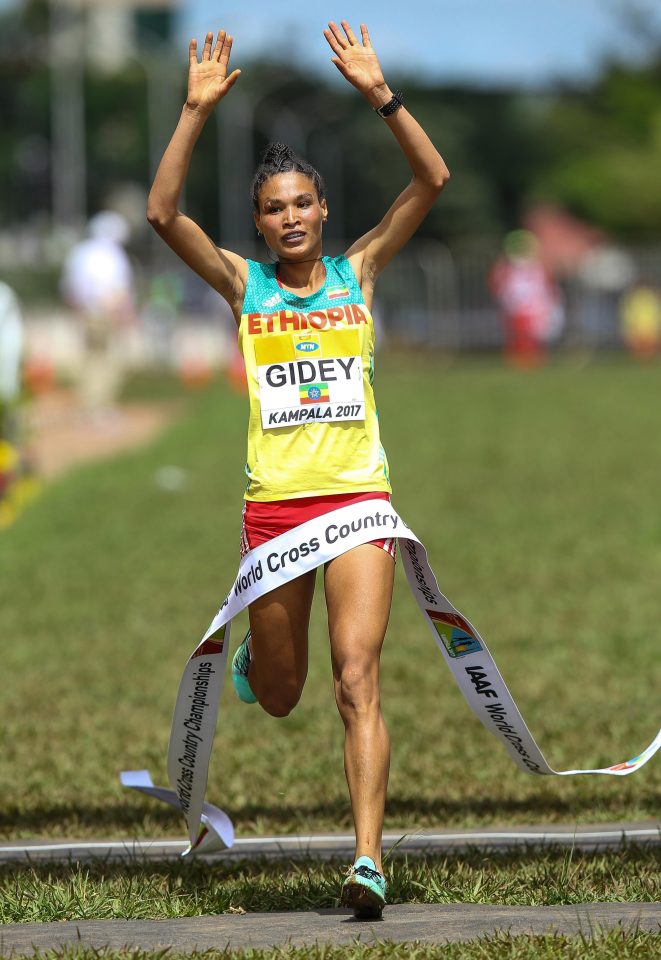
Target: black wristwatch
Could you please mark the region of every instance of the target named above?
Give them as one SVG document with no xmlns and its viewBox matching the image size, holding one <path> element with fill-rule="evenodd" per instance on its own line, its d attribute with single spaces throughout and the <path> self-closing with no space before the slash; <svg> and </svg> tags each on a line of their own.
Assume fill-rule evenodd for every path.
<svg viewBox="0 0 661 960">
<path fill-rule="evenodd" d="M 403 104 L 404 100 L 404 94 L 400 91 L 395 91 L 390 101 L 380 107 L 374 109 L 382 118 L 386 118 L 396 112 Z"/>
</svg>

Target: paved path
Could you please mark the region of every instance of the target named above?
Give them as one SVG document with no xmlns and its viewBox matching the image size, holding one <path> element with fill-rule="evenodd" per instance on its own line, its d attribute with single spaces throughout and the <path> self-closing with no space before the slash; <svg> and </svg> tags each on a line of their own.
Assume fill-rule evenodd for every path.
<svg viewBox="0 0 661 960">
<path fill-rule="evenodd" d="M 322 943 L 347 944 L 359 939 L 367 943 L 382 940 L 404 942 L 417 940 L 427 944 L 469 940 L 503 931 L 515 934 L 542 934 L 552 932 L 568 935 L 581 933 L 588 937 L 621 924 L 627 929 L 637 929 L 658 933 L 661 929 L 661 905 L 652 903 L 625 904 L 594 903 L 559 907 L 511 907 L 461 904 L 441 905 L 398 905 L 387 908 L 382 922 L 358 922 L 345 910 L 324 910 L 305 912 L 209 916 L 159 921 L 123 921 L 119 920 L 13 924 L 0 927 L 0 954 L 32 954 L 34 947 L 43 950 L 66 946 L 120 949 L 124 946 L 152 950 L 168 947 L 185 952 L 228 947 L 239 948 Z"/>
<path fill-rule="evenodd" d="M 382 940 L 439 943 L 471 939 L 501 931 L 517 934 L 561 933 L 590 935 L 619 925 L 661 934 L 661 903 L 594 903 L 553 907 L 519 907 L 463 904 L 435 905 L 396 905 L 388 908 L 381 923 L 359 923 L 345 910 L 210 916 L 156 921 L 118 920 L 12 924 L 0 927 L 0 955 L 31 955 L 35 947 L 43 950 L 66 946 L 157 949 L 168 947 L 185 952 L 230 946 L 236 948 L 319 943 L 348 944 L 359 938 L 363 942 Z M 396 851 L 404 853 L 456 853 L 473 846 L 489 850 L 564 845 L 586 850 L 615 848 L 625 843 L 661 844 L 661 824 L 651 821 L 639 823 L 616 823 L 585 826 L 546 825 L 497 830 L 421 831 L 415 834 L 389 833 L 383 838 L 386 849 L 399 841 Z M 0 862 L 13 863 L 40 860 L 82 861 L 100 857 L 160 860 L 178 858 L 185 845 L 181 840 L 126 842 L 96 841 L 8 844 L 0 846 Z M 354 848 L 352 834 L 242 838 L 230 850 L 209 859 L 278 856 L 350 857 Z"/>
<path fill-rule="evenodd" d="M 163 403 L 136 403 L 120 405 L 113 416 L 96 421 L 85 417 L 79 407 L 75 393 L 69 390 L 58 389 L 37 397 L 29 408 L 28 419 L 29 449 L 34 458 L 38 476 L 50 480 L 80 464 L 113 456 L 142 446 L 165 428 L 174 418 L 175 405 Z"/>
<path fill-rule="evenodd" d="M 460 852 L 472 847 L 493 851 L 507 849 L 560 845 L 582 850 L 613 848 L 628 843 L 661 845 L 661 821 L 645 821 L 638 823 L 617 823 L 590 825 L 543 825 L 496 829 L 434 831 L 430 830 L 389 832 L 384 835 L 384 850 L 395 847 L 395 852 L 412 854 Z M 69 862 L 99 858 L 122 859 L 132 858 L 158 860 L 177 859 L 188 845 L 182 840 L 98 841 L 33 841 L 0 844 L 0 862 L 47 860 Z M 352 834 L 325 835 L 292 835 L 238 839 L 230 850 L 204 858 L 209 860 L 269 857 L 305 857 L 350 859 L 353 853 L 354 838 Z"/>
</svg>

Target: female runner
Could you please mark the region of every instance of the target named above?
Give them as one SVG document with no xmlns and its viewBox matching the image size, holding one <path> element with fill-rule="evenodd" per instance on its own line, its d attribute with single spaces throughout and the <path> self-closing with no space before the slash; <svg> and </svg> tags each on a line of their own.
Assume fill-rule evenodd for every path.
<svg viewBox="0 0 661 960">
<path fill-rule="evenodd" d="M 386 83 L 365 24 L 358 39 L 346 20 L 323 31 L 337 68 L 382 118 L 366 122 L 386 122 L 412 170 L 412 178 L 379 223 L 338 258 L 322 257 L 322 234 L 328 211 L 323 180 L 317 171 L 282 144 L 272 144 L 266 151 L 253 181 L 253 214 L 256 227 L 276 261 L 258 264 L 216 245 L 178 206 L 193 148 L 210 113 L 230 91 L 241 71 L 227 72 L 233 38 L 223 30 L 206 35 L 201 61 L 191 40 L 187 99 L 176 129 L 162 159 L 149 196 L 147 216 L 150 223 L 178 256 L 226 299 L 233 311 L 247 371 L 250 399 L 247 474 L 242 541 L 243 552 L 324 513 L 361 500 L 391 497 L 387 461 L 380 441 L 373 391 L 374 332 L 370 311 L 376 277 L 416 230 L 449 178 L 447 167 L 426 134 Z M 341 901 L 360 917 L 380 917 L 387 892 L 381 864 L 382 827 L 389 767 L 389 739 L 380 708 L 379 681 L 380 653 L 390 612 L 394 573 L 394 540 L 378 540 L 350 550 L 325 565 L 324 581 L 336 702 L 345 728 L 344 759 L 356 836 L 355 862 L 342 887 Z M 272 716 L 287 716 L 299 700 L 307 673 L 309 619 L 317 571 L 312 571 L 264 595 L 249 607 L 250 631 L 234 655 L 232 674 L 236 692 L 245 702 L 257 702 Z M 264 375 L 274 360 L 295 358 L 297 349 L 319 351 L 326 365 L 304 367 L 318 371 L 314 381 L 297 383 L 298 406 L 285 405 L 278 395 L 279 377 Z M 331 406 L 339 419 L 315 419 L 311 412 L 325 412 L 332 397 L 348 400 Z"/>
</svg>

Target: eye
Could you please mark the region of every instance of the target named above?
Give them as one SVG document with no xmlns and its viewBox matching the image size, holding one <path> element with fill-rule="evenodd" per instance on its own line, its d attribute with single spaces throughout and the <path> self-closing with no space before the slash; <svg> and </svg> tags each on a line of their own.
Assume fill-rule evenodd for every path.
<svg viewBox="0 0 661 960">
<path fill-rule="evenodd" d="M 307 200 L 303 200 L 299 202 L 299 206 L 302 207 L 306 208 L 310 206 L 311 206 L 311 201 Z"/>
</svg>

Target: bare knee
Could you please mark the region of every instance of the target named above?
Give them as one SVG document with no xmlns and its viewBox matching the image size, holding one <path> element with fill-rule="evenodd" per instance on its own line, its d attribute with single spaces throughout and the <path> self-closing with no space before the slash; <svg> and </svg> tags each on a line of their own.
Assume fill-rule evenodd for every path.
<svg viewBox="0 0 661 960">
<path fill-rule="evenodd" d="M 300 700 L 302 690 L 302 686 L 296 685 L 283 685 L 276 686 L 259 691 L 258 698 L 261 707 L 270 715 L 274 717 L 284 717 L 288 716 Z"/>
<path fill-rule="evenodd" d="M 342 666 L 336 679 L 336 700 L 339 711 L 344 720 L 348 720 L 358 715 L 365 714 L 374 709 L 378 709 L 380 704 L 378 677 L 378 669 L 372 664 L 358 661 L 354 663 L 350 663 Z"/>
</svg>

